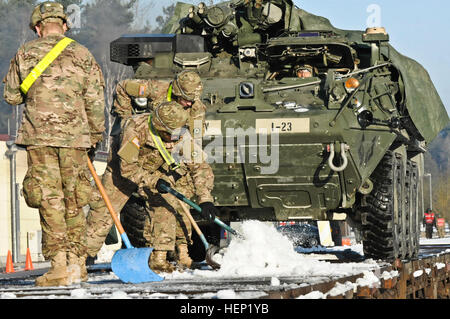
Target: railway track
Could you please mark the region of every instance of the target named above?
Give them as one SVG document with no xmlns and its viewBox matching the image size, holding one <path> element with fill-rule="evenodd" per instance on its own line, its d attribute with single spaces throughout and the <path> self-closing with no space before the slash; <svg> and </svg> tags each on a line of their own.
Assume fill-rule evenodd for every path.
<svg viewBox="0 0 450 319">
<path fill-rule="evenodd" d="M 356 275 L 339 277 L 315 276 L 293 277 L 284 277 L 276 278 L 276 284 L 273 277 L 244 278 L 170 279 L 157 283 L 149 283 L 138 285 L 124 285 L 106 268 L 98 267 L 90 270 L 90 278 L 89 282 L 67 287 L 44 288 L 34 287 L 34 279 L 48 269 L 41 269 L 31 272 L 22 272 L 0 275 L 0 298 L 35 299 L 71 299 L 76 298 L 101 299 L 116 298 L 149 299 L 206 299 L 217 298 L 226 291 L 225 298 L 231 296 L 240 299 L 282 299 L 313 298 L 312 295 L 327 299 L 450 299 L 450 246 L 444 245 L 428 245 L 421 247 L 421 256 L 417 260 L 407 261 L 396 260 L 392 263 L 381 262 L 370 272 L 362 272 Z M 338 263 L 355 262 L 354 254 L 341 254 Z M 345 261 L 346 255 L 351 257 Z"/>
</svg>

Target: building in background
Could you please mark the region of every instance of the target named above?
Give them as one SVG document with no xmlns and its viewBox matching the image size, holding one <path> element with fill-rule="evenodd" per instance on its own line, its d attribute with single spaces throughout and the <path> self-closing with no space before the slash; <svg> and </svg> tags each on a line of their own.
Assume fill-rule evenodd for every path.
<svg viewBox="0 0 450 319">
<path fill-rule="evenodd" d="M 18 149 L 15 158 L 15 173 L 16 197 L 15 212 L 16 220 L 14 224 L 11 203 L 11 158 L 6 155 L 9 149 L 6 141 L 15 140 L 8 135 L 0 135 L 0 238 L 0 269 L 5 267 L 8 251 L 13 252 L 14 262 L 25 262 L 27 250 L 29 246 L 31 256 L 33 262 L 44 261 L 41 249 L 41 229 L 38 210 L 28 207 L 21 193 L 22 187 L 22 183 L 28 168 L 26 151 L 23 149 Z M 98 174 L 101 175 L 106 167 L 106 161 L 102 160 L 94 163 Z M 98 156 L 103 158 L 104 156 Z"/>
</svg>

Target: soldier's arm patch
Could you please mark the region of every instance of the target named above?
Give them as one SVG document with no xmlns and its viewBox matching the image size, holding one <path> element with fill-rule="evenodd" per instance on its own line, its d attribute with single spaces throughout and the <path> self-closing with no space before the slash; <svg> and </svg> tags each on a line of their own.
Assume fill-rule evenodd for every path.
<svg viewBox="0 0 450 319">
<path fill-rule="evenodd" d="M 136 137 L 132 139 L 131 143 L 133 143 L 139 150 L 141 146 L 140 147 L 140 142 L 138 138 Z"/>
<path fill-rule="evenodd" d="M 133 97 L 148 97 L 149 94 L 147 85 L 143 83 L 136 81 L 129 81 L 126 85 L 126 90 L 127 94 Z"/>
<path fill-rule="evenodd" d="M 121 148 L 118 153 L 119 157 L 128 163 L 130 163 L 137 162 L 139 154 L 140 148 L 140 143 L 139 139 L 136 137 L 131 140 L 126 142 Z"/>
</svg>

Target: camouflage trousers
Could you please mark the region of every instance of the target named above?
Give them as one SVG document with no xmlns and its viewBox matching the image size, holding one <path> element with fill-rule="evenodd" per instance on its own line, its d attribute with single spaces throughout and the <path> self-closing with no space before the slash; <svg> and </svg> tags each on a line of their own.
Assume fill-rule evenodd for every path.
<svg viewBox="0 0 450 319">
<path fill-rule="evenodd" d="M 137 185 L 124 178 L 117 174 L 114 174 L 114 163 L 110 163 L 102 177 L 102 183 L 109 198 L 112 206 L 118 215 L 134 192 L 139 192 L 146 200 L 146 209 L 149 214 L 149 218 L 146 223 L 144 231 L 144 237 L 148 243 L 156 250 L 173 250 L 176 243 L 189 243 L 191 236 L 191 226 L 180 205 L 179 200 L 168 194 L 163 195 L 155 194 L 145 194 L 139 191 Z M 106 238 L 112 227 L 114 222 L 103 199 L 97 189 L 93 194 L 90 204 L 91 208 L 87 218 L 87 251 L 89 255 L 93 257 L 97 255 L 104 243 Z M 182 188 L 177 188 L 180 192 L 184 191 L 188 195 L 193 193 Z"/>
<path fill-rule="evenodd" d="M 144 232 L 144 237 L 149 246 L 156 250 L 173 251 L 175 247 L 184 244 L 191 244 L 192 226 L 190 221 L 184 211 L 182 206 L 183 204 L 187 210 L 189 207 L 173 196 L 169 194 L 156 194 L 149 197 L 146 204 L 149 215 L 149 222 L 145 225 Z M 190 198 L 190 190 L 177 188 L 177 190 Z"/>
<path fill-rule="evenodd" d="M 87 229 L 86 233 L 87 239 L 87 251 L 90 256 L 93 257 L 97 255 L 104 243 L 106 238 L 114 223 L 110 213 L 103 198 L 97 188 L 96 188 L 92 195 L 90 203 L 90 210 L 87 217 Z M 128 180 L 121 177 L 117 172 L 119 172 L 116 161 L 109 162 L 105 172 L 102 177 L 102 184 L 108 196 L 115 213 L 118 215 L 129 199 L 137 189 L 137 185 Z"/>
<path fill-rule="evenodd" d="M 174 250 L 175 242 L 182 243 L 190 242 L 191 232 L 191 228 L 190 223 L 179 205 L 179 200 L 168 194 L 163 196 L 147 193 L 139 190 L 136 184 L 124 178 L 120 174 L 120 161 L 117 155 L 118 147 L 116 138 L 112 144 L 107 167 L 105 172 L 102 177 L 102 183 L 116 213 L 119 214 L 129 199 L 135 192 L 139 192 L 147 201 L 147 210 L 149 213 L 149 218 L 146 223 L 144 231 L 144 236 L 147 242 L 152 244 L 154 249 L 169 250 Z M 106 205 L 98 190 L 96 188 L 93 193 L 89 204 L 91 208 L 87 218 L 87 252 L 92 257 L 96 256 L 102 247 L 114 223 Z M 188 183 L 187 178 L 181 178 L 177 184 L 177 190 L 184 192 L 186 196 L 193 196 L 192 185 Z"/>
<path fill-rule="evenodd" d="M 86 150 L 67 148 L 43 147 L 27 147 L 28 170 L 23 183 L 23 194 L 28 206 L 39 209 L 42 232 L 42 251 L 45 258 L 49 259 L 53 257 L 60 251 L 72 252 L 78 256 L 86 255 L 86 220 L 82 208 L 88 204 L 92 188 L 90 181 L 90 175 L 87 165 L 87 155 Z"/>
<path fill-rule="evenodd" d="M 437 227 L 437 230 L 439 238 L 444 238 L 445 236 L 445 227 Z"/>
</svg>

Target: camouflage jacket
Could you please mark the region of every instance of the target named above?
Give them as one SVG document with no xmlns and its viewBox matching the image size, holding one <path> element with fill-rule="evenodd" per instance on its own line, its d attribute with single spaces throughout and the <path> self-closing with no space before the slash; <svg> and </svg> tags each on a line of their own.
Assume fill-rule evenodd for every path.
<svg viewBox="0 0 450 319">
<path fill-rule="evenodd" d="M 121 118 L 123 123 L 135 114 L 133 110 L 132 99 L 138 97 L 140 93 L 151 102 L 157 99 L 161 96 L 167 95 L 168 89 L 171 83 L 166 81 L 152 80 L 127 79 L 118 83 L 116 87 L 114 101 L 112 111 L 113 115 Z M 139 92 L 140 85 L 143 87 L 143 91 Z"/>
<path fill-rule="evenodd" d="M 141 188 L 145 187 L 149 188 L 152 192 L 157 193 L 156 188 L 157 181 L 162 178 L 173 183 L 170 172 L 167 165 L 156 146 L 150 134 L 148 123 L 149 114 L 143 114 L 134 116 L 127 121 L 121 135 L 121 150 L 131 143 L 139 150 L 130 159 L 120 155 L 121 151 L 119 151 L 121 176 L 133 182 Z M 182 192 L 185 187 L 191 188 L 198 199 L 199 203 L 210 202 L 214 202 L 211 194 L 214 184 L 214 175 L 211 167 L 206 161 L 206 156 L 201 149 L 197 147 L 191 154 L 183 154 L 183 147 L 187 146 L 191 150 L 192 141 L 183 139 L 175 143 L 165 143 L 168 151 L 172 152 L 176 147 L 177 153 L 181 154 L 179 161 L 181 167 L 175 171 L 184 177 L 176 183 L 175 188 Z"/>
<path fill-rule="evenodd" d="M 147 111 L 150 112 L 157 105 L 168 100 L 168 91 L 171 83 L 166 81 L 157 80 L 125 79 L 117 84 L 115 95 L 112 114 L 121 118 L 121 126 L 123 126 L 126 120 L 134 115 L 132 104 L 132 98 L 139 97 L 139 86 L 142 85 L 145 89 L 143 95 L 148 98 L 150 106 Z M 199 100 L 194 102 L 191 108 L 189 108 L 190 115 L 189 126 L 193 131 L 195 125 L 195 121 L 201 121 L 200 125 L 204 125 L 206 106 Z"/>
<path fill-rule="evenodd" d="M 60 35 L 49 35 L 49 36 L 31 41 L 23 45 L 12 60 L 9 71 L 4 80 L 4 98 L 9 104 L 16 105 L 26 103 L 22 124 L 15 143 L 26 146 L 42 146 L 88 148 L 102 140 L 102 134 L 105 130 L 104 99 L 104 81 L 101 69 L 89 51 L 81 45 L 75 42 L 71 43 L 61 54 L 43 73 L 36 81 L 25 96 L 21 91 L 20 86 L 31 71 L 64 36 Z"/>
</svg>

